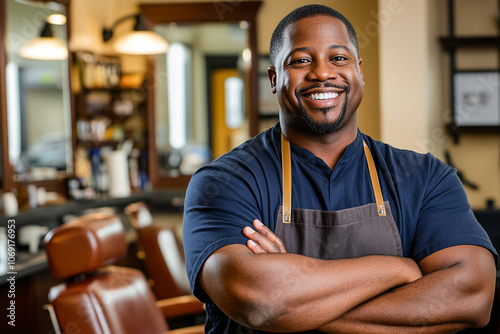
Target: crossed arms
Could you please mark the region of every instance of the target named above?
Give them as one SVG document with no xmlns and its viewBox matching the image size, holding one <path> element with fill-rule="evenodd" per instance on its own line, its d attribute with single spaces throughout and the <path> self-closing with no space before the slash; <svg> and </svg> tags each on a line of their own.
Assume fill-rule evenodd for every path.
<svg viewBox="0 0 500 334">
<path fill-rule="evenodd" d="M 389 256 L 371 256 L 341 260 L 320 260 L 294 254 L 288 254 L 280 239 L 258 221 L 254 221 L 255 230 L 245 228 L 244 233 L 249 239 L 247 245 L 230 245 L 217 250 L 206 260 L 199 277 L 201 286 L 215 303 L 232 319 L 248 327 L 275 332 L 294 332 L 315 329 L 328 333 L 436 333 L 455 332 L 468 327 L 481 327 L 488 323 L 494 294 L 496 270 L 493 255 L 483 247 L 468 245 L 449 247 L 428 256 L 417 264 L 412 259 Z"/>
</svg>

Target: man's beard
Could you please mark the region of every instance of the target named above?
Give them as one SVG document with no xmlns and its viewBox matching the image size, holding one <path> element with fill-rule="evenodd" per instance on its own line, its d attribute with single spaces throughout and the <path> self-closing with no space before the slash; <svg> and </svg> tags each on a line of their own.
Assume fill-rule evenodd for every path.
<svg viewBox="0 0 500 334">
<path fill-rule="evenodd" d="M 302 103 L 301 99 L 299 99 L 299 105 L 301 118 L 305 125 L 313 134 L 320 135 L 333 133 L 340 129 L 344 121 L 347 111 L 348 94 L 348 90 L 344 91 L 345 97 L 341 112 L 337 119 L 332 122 L 317 122 L 310 118 L 307 112 Z M 323 108 L 321 110 L 325 116 L 329 112 L 331 108 Z"/>
</svg>

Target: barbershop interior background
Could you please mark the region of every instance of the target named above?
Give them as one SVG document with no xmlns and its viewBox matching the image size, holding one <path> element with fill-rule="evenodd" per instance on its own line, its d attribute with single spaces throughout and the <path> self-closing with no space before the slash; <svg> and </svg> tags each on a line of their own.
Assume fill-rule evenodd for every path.
<svg viewBox="0 0 500 334">
<path fill-rule="evenodd" d="M 49 316 L 43 309 L 50 287 L 60 283 L 49 272 L 42 239 L 48 231 L 79 215 L 100 210 L 113 210 L 121 217 L 127 230 L 130 249 L 122 264 L 143 270 L 133 218 L 125 211 L 132 203 L 146 203 L 154 222 L 174 227 L 177 238 L 181 238 L 183 196 L 192 173 L 199 167 L 276 123 L 278 119 L 278 108 L 267 78 L 269 42 L 272 31 L 281 18 L 296 7 L 311 3 L 329 5 L 343 13 L 352 23 L 358 35 L 365 84 L 365 95 L 358 112 L 359 128 L 368 135 L 397 147 L 431 153 L 458 169 L 472 207 L 498 249 L 500 232 L 494 223 L 500 216 L 500 9 L 498 0 L 356 0 L 350 1 L 264 0 L 260 1 L 104 0 L 60 0 L 58 5 L 41 1 L 0 0 L 0 126 L 0 245 L 6 248 L 10 221 L 15 223 L 16 259 L 16 333 L 47 333 L 51 331 Z M 160 35 L 159 49 L 168 43 L 168 51 L 147 51 L 146 46 L 132 47 L 148 54 L 130 54 L 117 50 L 121 38 L 134 30 L 139 12 L 145 28 Z M 48 16 L 63 13 L 67 21 L 50 25 L 52 35 L 58 39 L 63 50 L 52 49 L 46 59 L 33 59 L 23 53 L 30 42 L 38 37 Z M 7 281 L 8 254 L 0 252 L 0 305 L 8 305 L 10 286 Z M 7 321 L 2 316 L 0 332 L 8 333 Z M 109 35 L 103 39 L 103 29 L 107 29 Z"/>
</svg>

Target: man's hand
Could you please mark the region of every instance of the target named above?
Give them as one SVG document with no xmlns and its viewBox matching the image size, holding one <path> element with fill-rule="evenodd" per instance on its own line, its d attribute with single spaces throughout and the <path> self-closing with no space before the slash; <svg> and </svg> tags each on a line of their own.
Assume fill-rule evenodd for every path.
<svg viewBox="0 0 500 334">
<path fill-rule="evenodd" d="M 253 220 L 253 225 L 257 231 L 248 226 L 243 229 L 243 234 L 249 239 L 247 243 L 248 248 L 255 254 L 264 253 L 287 253 L 283 243 L 281 239 L 274 234 L 268 227 L 264 225 L 257 219 Z"/>
</svg>

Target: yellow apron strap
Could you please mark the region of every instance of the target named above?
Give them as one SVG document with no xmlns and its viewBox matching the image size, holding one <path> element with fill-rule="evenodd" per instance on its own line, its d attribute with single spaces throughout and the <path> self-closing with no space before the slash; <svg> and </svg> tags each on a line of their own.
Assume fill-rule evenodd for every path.
<svg viewBox="0 0 500 334">
<path fill-rule="evenodd" d="M 282 132 L 281 144 L 282 152 L 282 167 L 283 189 L 283 210 L 282 215 L 283 223 L 290 223 L 291 219 L 291 206 L 292 188 L 291 161 L 290 144 Z"/>
<path fill-rule="evenodd" d="M 377 206 L 378 216 L 386 216 L 386 212 L 383 198 L 378 177 L 373 158 L 367 144 L 363 141 L 364 150 L 366 159 L 368 166 L 369 171 L 372 185 L 374 193 Z"/>
</svg>

